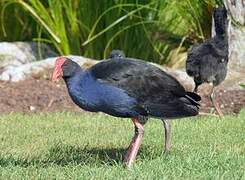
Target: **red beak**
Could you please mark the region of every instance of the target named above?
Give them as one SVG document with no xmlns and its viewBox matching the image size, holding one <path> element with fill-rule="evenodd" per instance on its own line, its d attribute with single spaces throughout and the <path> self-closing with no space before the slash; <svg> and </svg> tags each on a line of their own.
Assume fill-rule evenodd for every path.
<svg viewBox="0 0 245 180">
<path fill-rule="evenodd" d="M 55 66 L 52 76 L 52 81 L 56 81 L 58 78 L 63 76 L 62 66 L 64 63 L 66 59 L 63 57 L 59 57 L 56 59 Z"/>
</svg>

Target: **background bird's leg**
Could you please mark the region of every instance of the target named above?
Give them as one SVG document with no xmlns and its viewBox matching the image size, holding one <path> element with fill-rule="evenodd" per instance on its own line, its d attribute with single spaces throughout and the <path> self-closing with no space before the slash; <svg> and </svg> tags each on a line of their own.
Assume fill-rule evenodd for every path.
<svg viewBox="0 0 245 180">
<path fill-rule="evenodd" d="M 133 121 L 135 128 L 135 133 L 133 138 L 129 146 L 126 154 L 124 160 L 127 166 L 127 167 L 131 167 L 135 159 L 139 149 L 144 132 L 144 124 L 139 121 L 139 119 L 135 118 L 131 120 Z"/>
<path fill-rule="evenodd" d="M 165 152 L 169 152 L 171 147 L 171 124 L 169 120 L 166 120 L 162 119 L 163 125 L 164 125 L 165 137 Z"/>
<path fill-rule="evenodd" d="M 194 92 L 197 93 L 199 84 L 195 82 L 195 85 Z"/>
<path fill-rule="evenodd" d="M 210 95 L 210 99 L 214 107 L 220 118 L 224 117 L 223 116 L 223 114 L 221 110 L 220 109 L 219 105 L 216 103 L 214 91 L 214 86 L 213 84 L 212 89 Z"/>
</svg>

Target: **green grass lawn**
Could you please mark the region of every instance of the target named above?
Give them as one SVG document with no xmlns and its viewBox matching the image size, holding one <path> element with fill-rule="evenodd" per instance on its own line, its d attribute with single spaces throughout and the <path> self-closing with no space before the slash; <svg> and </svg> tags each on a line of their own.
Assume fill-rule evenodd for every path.
<svg viewBox="0 0 245 180">
<path fill-rule="evenodd" d="M 163 126 L 161 121 L 152 119 L 146 125 L 145 130 L 145 134 L 141 148 L 135 164 L 130 170 L 125 169 L 121 161 L 127 147 L 133 135 L 133 125 L 129 119 L 114 118 L 103 114 L 81 114 L 69 113 L 37 114 L 24 115 L 20 114 L 5 115 L 1 115 L 0 120 L 0 179 L 245 179 L 245 109 L 237 116 L 226 116 L 223 120 L 213 117 L 197 117 L 173 121 L 173 144 L 171 153 L 167 154 L 163 154 L 163 146 L 164 142 L 163 133 Z"/>
</svg>

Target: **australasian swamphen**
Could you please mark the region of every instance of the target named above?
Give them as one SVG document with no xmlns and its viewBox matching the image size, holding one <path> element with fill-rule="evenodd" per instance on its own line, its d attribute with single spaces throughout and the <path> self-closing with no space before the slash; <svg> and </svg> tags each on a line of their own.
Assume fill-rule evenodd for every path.
<svg viewBox="0 0 245 180">
<path fill-rule="evenodd" d="M 215 109 L 221 118 L 223 116 L 222 112 L 219 107 L 215 100 L 214 93 L 214 87 L 220 84 L 225 78 L 227 73 L 228 55 L 228 40 L 227 29 L 228 23 L 227 16 L 227 12 L 225 8 L 216 8 L 213 13 L 215 28 L 216 35 L 212 38 L 201 44 L 194 46 L 188 54 L 186 65 L 186 70 L 188 75 L 194 77 L 195 85 L 194 93 L 198 91 L 198 86 L 205 82 L 212 83 L 212 90 L 210 94 L 210 99 L 212 102 Z"/>
<path fill-rule="evenodd" d="M 84 71 L 76 62 L 64 57 L 59 57 L 56 61 L 52 77 L 53 81 L 61 77 L 64 79 L 70 96 L 74 103 L 83 109 L 93 112 L 102 112 L 117 117 L 132 118 L 135 128 L 135 134 L 130 144 L 124 159 L 125 163 L 129 167 L 131 166 L 136 156 L 141 143 L 144 131 L 144 125 L 149 117 L 154 117 L 164 119 L 171 119 L 197 115 L 199 111 L 199 105 L 197 101 L 200 101 L 201 97 L 192 92 L 186 92 L 182 85 L 175 79 L 160 69 L 143 61 L 127 58 L 119 58 L 102 61 Z"/>
</svg>

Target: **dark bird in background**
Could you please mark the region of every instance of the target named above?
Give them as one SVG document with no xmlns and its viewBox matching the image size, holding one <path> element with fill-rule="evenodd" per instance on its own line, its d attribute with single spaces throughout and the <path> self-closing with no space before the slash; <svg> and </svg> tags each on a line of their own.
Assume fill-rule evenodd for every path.
<svg viewBox="0 0 245 180">
<path fill-rule="evenodd" d="M 228 42 L 227 27 L 228 25 L 227 12 L 225 8 L 215 8 L 213 14 L 216 35 L 210 39 L 203 43 L 195 46 L 189 51 L 186 63 L 186 70 L 188 75 L 194 77 L 195 87 L 194 92 L 197 92 L 198 86 L 205 82 L 212 83 L 212 90 L 210 94 L 210 98 L 216 110 L 220 117 L 224 116 L 223 115 L 218 105 L 215 100 L 214 93 L 214 87 L 220 84 L 225 78 L 227 73 L 228 55 Z"/>
<path fill-rule="evenodd" d="M 122 50 L 114 49 L 116 50 L 112 50 L 110 53 L 109 58 L 112 59 L 121 58 L 125 58 L 125 55 L 123 51 Z"/>
<path fill-rule="evenodd" d="M 169 119 L 180 118 L 197 115 L 199 111 L 199 106 L 200 96 L 192 92 L 186 92 L 182 85 L 175 79 L 157 67 L 144 62 L 144 61 L 127 58 L 120 59 L 119 58 L 102 61 L 99 63 L 86 70 L 81 69 L 79 65 L 73 61 L 64 57 L 59 57 L 56 61 L 55 68 L 53 72 L 52 79 L 53 81 L 62 76 L 68 89 L 68 93 L 75 104 L 85 110 L 93 112 L 102 112 L 116 117 L 131 118 L 135 127 L 135 134 L 130 144 L 124 159 L 127 166 L 130 167 L 135 159 L 140 146 L 144 131 L 144 126 L 149 116 L 162 119 Z"/>
</svg>

